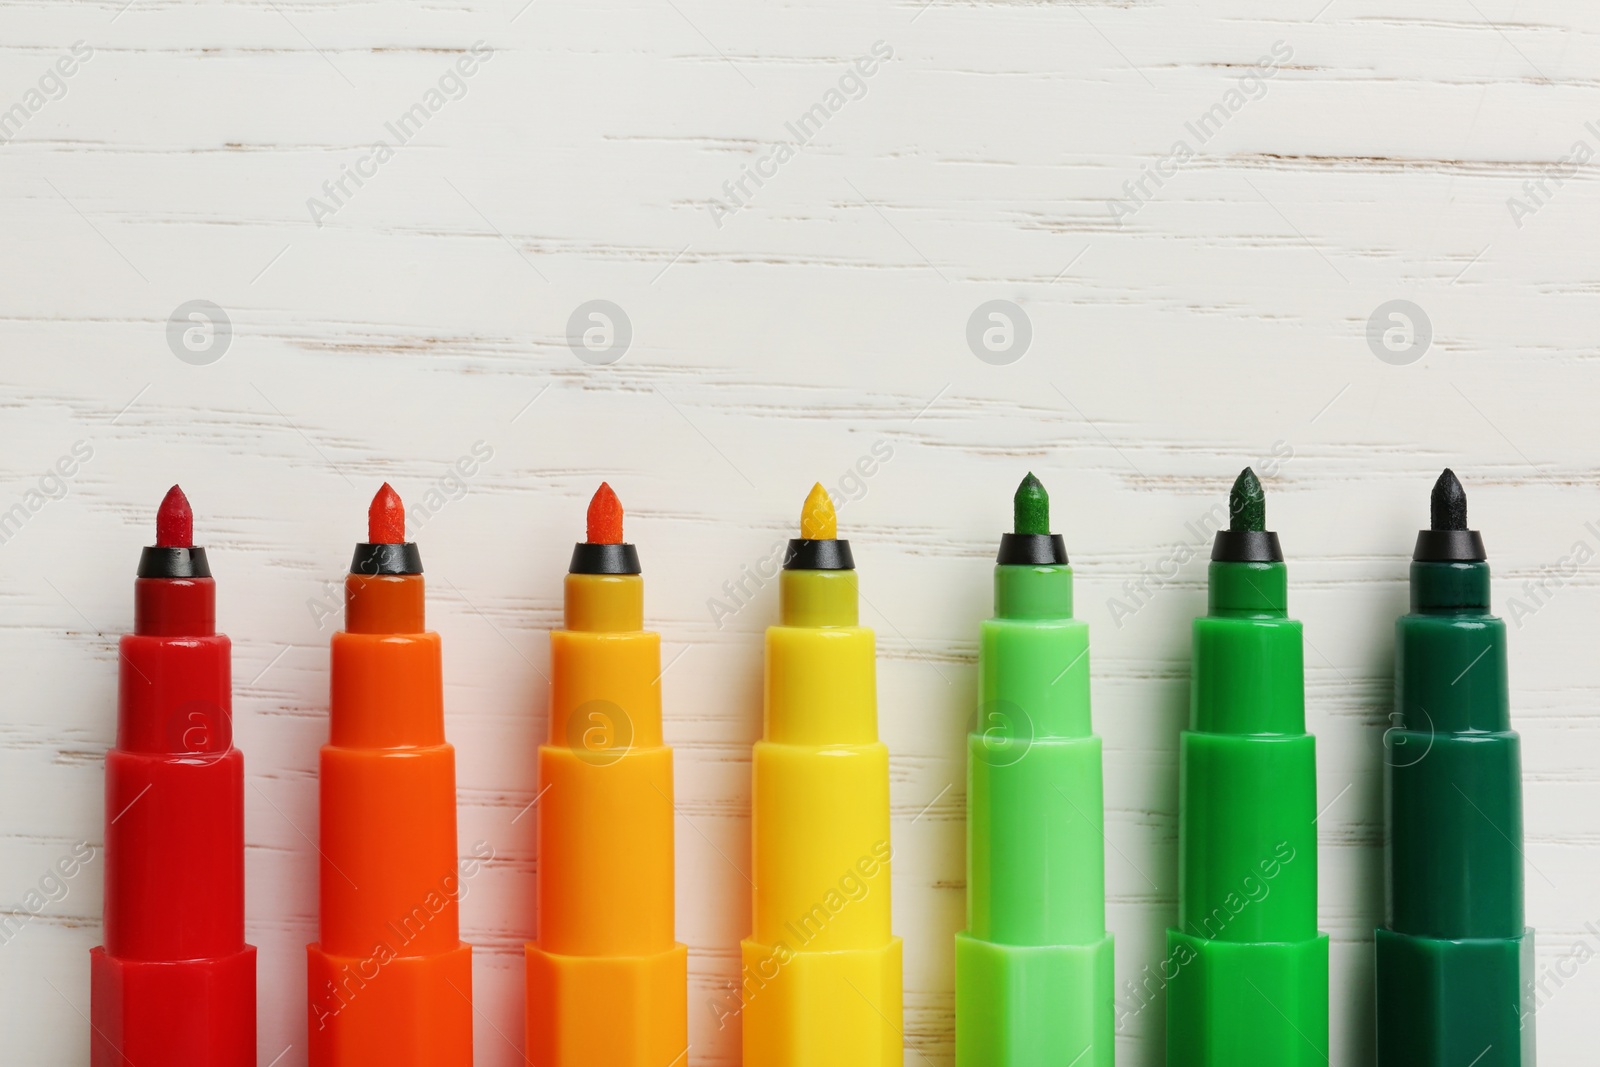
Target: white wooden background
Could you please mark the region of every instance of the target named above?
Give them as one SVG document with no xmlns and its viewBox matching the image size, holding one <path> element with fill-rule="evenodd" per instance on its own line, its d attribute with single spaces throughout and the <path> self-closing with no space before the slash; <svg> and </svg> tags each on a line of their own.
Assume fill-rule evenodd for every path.
<svg viewBox="0 0 1600 1067">
<path fill-rule="evenodd" d="M 1290 451 L 1268 482 L 1271 521 L 1290 555 L 1293 611 L 1306 622 L 1309 718 L 1320 740 L 1322 926 L 1333 935 L 1333 1062 L 1368 1062 L 1372 928 L 1382 912 L 1380 752 L 1408 554 L 1440 466 L 1460 471 L 1496 566 L 1496 608 L 1511 613 L 1514 705 L 1525 741 L 1528 916 L 1539 932 L 1544 1063 L 1589 1062 L 1600 977 L 1597 726 L 1600 503 L 1593 425 L 1600 384 L 1594 150 L 1600 146 L 1600 15 L 1589 2 L 1309 0 L 1064 2 L 624 0 L 229 0 L 7 0 L 0 57 L 0 110 L 20 102 L 0 151 L 1 511 L 21 502 L 28 520 L 0 545 L 0 904 L 17 907 L 73 842 L 101 843 L 102 758 L 113 734 L 116 635 L 130 627 L 132 570 L 168 484 L 185 485 L 220 585 L 219 621 L 235 641 L 237 739 L 247 755 L 248 936 L 260 949 L 260 1063 L 305 1063 L 304 946 L 315 930 L 316 751 L 325 736 L 329 632 L 315 608 L 342 575 L 377 483 L 390 479 L 413 506 L 442 483 L 455 495 L 413 530 L 429 567 L 431 624 L 445 636 L 448 727 L 459 754 L 461 844 L 495 850 L 461 908 L 475 956 L 478 1064 L 520 1064 L 524 942 L 533 924 L 533 747 L 543 728 L 547 637 L 587 498 L 602 477 L 619 489 L 649 574 L 648 618 L 665 635 L 667 734 L 678 754 L 679 933 L 691 948 L 691 1063 L 736 1064 L 738 1025 L 715 1023 L 748 921 L 749 744 L 758 736 L 761 633 L 777 611 L 771 585 L 718 627 L 708 603 L 789 531 L 813 479 L 836 487 L 877 442 L 893 451 L 841 511 L 881 650 L 882 731 L 893 753 L 895 917 L 906 944 L 907 1064 L 952 1061 L 951 937 L 964 923 L 962 739 L 974 693 L 975 624 L 989 609 L 990 563 L 1016 481 L 1030 467 L 1046 481 L 1078 572 L 1079 614 L 1092 623 L 1095 718 L 1106 742 L 1109 914 L 1122 979 L 1157 961 L 1175 905 L 1175 743 L 1186 715 L 1189 619 L 1204 608 L 1202 557 L 1117 625 L 1110 600 L 1173 554 L 1245 463 Z M 8 1064 L 86 1063 L 89 948 L 100 941 L 101 868 L 93 862 L 0 947 L 0 1031 Z M 307 207 L 475 45 L 489 58 L 320 228 Z M 742 207 L 719 219 L 711 205 L 878 41 L 893 54 Z M 1369 315 L 1392 298 L 1414 301 L 1433 323 L 1432 347 L 1407 366 L 1380 361 L 1365 339 Z M 580 361 L 565 341 L 568 315 L 592 298 L 625 308 L 633 343 L 612 366 Z M 1034 336 L 1020 362 L 990 366 L 968 349 L 968 316 L 997 298 L 1025 308 Z M 234 332 L 220 361 L 193 366 L 168 347 L 167 318 L 191 299 L 223 307 Z M 1184 139 L 1195 153 L 1137 212 L 1115 223 L 1107 203 Z M 1118 1043 L 1122 1064 L 1161 1063 L 1161 1004 L 1131 1016 Z M 443 480 L 478 441 L 494 454 L 459 490 Z M 81 440 L 94 454 L 63 485 L 41 477 Z M 1202 145 L 1186 127 L 1221 101 L 1227 121 Z M 49 74 L 78 40 L 91 54 L 58 83 Z"/>
</svg>

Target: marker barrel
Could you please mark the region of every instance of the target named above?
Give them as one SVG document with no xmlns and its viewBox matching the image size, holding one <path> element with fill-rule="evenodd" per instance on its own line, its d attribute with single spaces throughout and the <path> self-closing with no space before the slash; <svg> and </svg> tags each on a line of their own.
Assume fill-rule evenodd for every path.
<svg viewBox="0 0 1600 1067">
<path fill-rule="evenodd" d="M 209 577 L 136 579 L 136 632 L 121 637 L 117 741 L 106 760 L 104 945 L 91 952 L 92 1067 L 121 1067 L 125 1062 L 220 1067 L 246 1067 L 255 1063 L 255 948 L 244 943 L 243 757 L 231 742 L 231 641 L 214 630 L 214 582 Z"/>
<path fill-rule="evenodd" d="M 346 630 L 333 635 L 330 740 L 320 753 L 320 942 L 308 946 L 308 1029 L 311 1067 L 470 1067 L 472 1055 L 471 949 L 459 939 L 454 750 L 444 738 L 440 638 L 433 632 L 393 632 L 394 625 L 422 626 L 423 578 L 419 575 L 351 575 L 346 581 Z"/>
<path fill-rule="evenodd" d="M 956 1061 L 959 1067 L 1111 1067 L 1114 1061 L 1113 942 L 1105 927 L 1103 798 L 1101 741 L 1090 729 L 1088 625 L 1072 617 L 1072 573 L 1069 566 L 1000 565 L 995 568 L 995 616 L 980 628 L 978 726 L 968 737 L 968 929 L 956 941 Z"/>
<path fill-rule="evenodd" d="M 888 752 L 877 738 L 874 635 L 858 624 L 856 573 L 852 570 L 785 570 L 780 577 L 781 624 L 767 630 L 764 735 L 753 751 L 753 934 L 742 942 L 743 1062 L 764 1067 L 900 1067 L 902 1056 L 902 947 L 891 931 Z"/>
<path fill-rule="evenodd" d="M 1315 742 L 1305 731 L 1302 624 L 1287 617 L 1286 569 L 1281 562 L 1213 561 L 1209 571 L 1209 613 L 1194 623 L 1191 728 L 1180 737 L 1179 926 L 1167 931 L 1168 1067 L 1326 1067 L 1328 1043 L 1328 937 L 1317 930 L 1317 886 Z"/>
<path fill-rule="evenodd" d="M 1505 625 L 1489 612 L 1489 568 L 1486 562 L 1412 562 L 1411 613 L 1398 619 L 1396 634 L 1396 724 L 1385 735 L 1386 843 L 1386 923 L 1377 933 L 1375 970 L 1379 1067 L 1444 1067 L 1478 1058 L 1478 1067 L 1522 1067 L 1533 1064 L 1533 930 L 1524 928 L 1520 740 L 1510 728 Z"/>
<path fill-rule="evenodd" d="M 566 579 L 566 628 L 551 632 L 552 668 L 548 740 L 538 748 L 539 794 L 537 801 L 537 938 L 526 946 L 527 1063 L 532 1067 L 670 1067 L 681 1062 L 687 1047 L 687 949 L 674 935 L 674 830 L 672 750 L 662 743 L 660 635 L 642 628 L 642 579 L 637 575 L 569 574 Z"/>
</svg>

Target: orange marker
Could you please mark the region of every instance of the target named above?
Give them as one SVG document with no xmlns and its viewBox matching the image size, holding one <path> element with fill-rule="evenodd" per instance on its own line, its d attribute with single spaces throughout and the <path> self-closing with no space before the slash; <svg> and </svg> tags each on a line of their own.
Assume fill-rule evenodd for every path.
<svg viewBox="0 0 1600 1067">
<path fill-rule="evenodd" d="M 308 946 L 308 1022 L 310 1067 L 472 1067 L 471 948 L 459 939 L 454 750 L 444 738 L 439 634 L 424 630 L 424 585 L 418 547 L 404 539 L 404 510 L 398 495 L 384 483 L 369 510 L 369 541 L 358 545 L 345 588 L 345 630 L 333 637 L 330 740 L 320 753 L 320 942 Z"/>
<path fill-rule="evenodd" d="M 551 632 L 552 666 L 548 741 L 538 748 L 537 940 L 527 945 L 527 1063 L 532 1067 L 683 1067 L 687 1051 L 687 951 L 674 936 L 673 752 L 662 741 L 659 634 L 643 629 L 643 583 L 635 546 L 622 542 L 622 508 L 611 488 L 603 482 L 589 506 L 587 541 L 576 545 L 565 583 L 565 628 Z"/>
</svg>

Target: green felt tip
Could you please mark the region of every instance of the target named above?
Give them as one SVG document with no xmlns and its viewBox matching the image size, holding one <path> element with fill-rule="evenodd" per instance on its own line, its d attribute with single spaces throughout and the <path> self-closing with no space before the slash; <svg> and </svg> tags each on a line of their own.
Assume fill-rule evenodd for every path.
<svg viewBox="0 0 1600 1067">
<path fill-rule="evenodd" d="M 1021 482 L 1014 496 L 1014 534 L 1026 534 L 1047 535 L 1050 531 L 1048 494 L 1040 481 L 1030 471 Z"/>
<path fill-rule="evenodd" d="M 1230 529 L 1234 531 L 1253 531 L 1264 532 L 1266 528 L 1266 510 L 1264 492 L 1258 479 L 1250 468 L 1246 467 L 1237 478 L 1230 492 Z"/>
</svg>

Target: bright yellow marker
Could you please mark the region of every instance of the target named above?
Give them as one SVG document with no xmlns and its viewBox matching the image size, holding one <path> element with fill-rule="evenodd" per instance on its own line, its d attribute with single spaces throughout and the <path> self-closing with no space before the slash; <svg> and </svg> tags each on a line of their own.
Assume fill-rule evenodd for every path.
<svg viewBox="0 0 1600 1067">
<path fill-rule="evenodd" d="M 877 736 L 874 632 L 858 625 L 857 578 L 848 541 L 837 540 L 835 508 L 819 484 L 805 502 L 800 539 L 791 541 L 780 581 L 780 624 L 766 631 L 764 736 L 753 752 L 753 934 L 742 943 L 743 1062 L 751 1067 L 900 1067 L 902 1060 L 902 946 L 891 930 L 888 752 Z"/>
<path fill-rule="evenodd" d="M 833 540 L 837 538 L 837 520 L 836 511 L 830 496 L 820 483 L 815 483 L 806 499 L 801 516 L 801 540 Z"/>
</svg>

